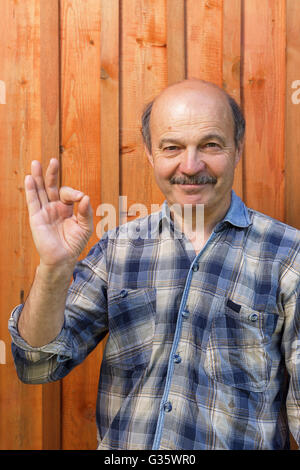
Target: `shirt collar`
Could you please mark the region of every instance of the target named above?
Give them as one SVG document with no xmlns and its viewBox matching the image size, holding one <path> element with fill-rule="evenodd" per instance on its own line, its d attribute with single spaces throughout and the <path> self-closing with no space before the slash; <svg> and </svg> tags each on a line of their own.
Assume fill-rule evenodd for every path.
<svg viewBox="0 0 300 470">
<path fill-rule="evenodd" d="M 215 225 L 214 231 L 217 232 L 221 231 L 227 223 L 240 228 L 245 228 L 252 224 L 248 212 L 247 208 L 239 196 L 238 197 L 233 189 L 231 192 L 231 203 L 229 208 L 223 219 Z M 170 209 L 168 204 L 165 199 L 160 214 L 160 219 L 159 223 L 160 227 L 163 220 L 167 220 L 166 221 L 170 227 L 173 227 L 173 222 L 170 215 Z"/>
<path fill-rule="evenodd" d="M 247 208 L 239 196 L 238 197 L 233 189 L 231 192 L 231 203 L 229 208 L 222 221 L 217 224 L 215 228 L 215 232 L 220 231 L 224 226 L 226 222 L 236 227 L 245 228 L 252 224 L 248 212 Z"/>
</svg>

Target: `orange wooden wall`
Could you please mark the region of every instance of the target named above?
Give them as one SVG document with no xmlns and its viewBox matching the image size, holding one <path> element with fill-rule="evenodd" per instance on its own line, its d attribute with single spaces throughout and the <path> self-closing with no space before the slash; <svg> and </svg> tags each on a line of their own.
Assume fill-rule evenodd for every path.
<svg viewBox="0 0 300 470">
<path fill-rule="evenodd" d="M 247 122 L 245 152 L 236 174 L 235 189 L 248 205 L 300 229 L 300 90 L 300 4 L 298 0 L 16 0 L 1 0 L 0 11 L 0 150 L 1 154 L 0 197 L 1 242 L 0 247 L 0 341 L 0 449 L 94 449 L 96 445 L 95 407 L 98 378 L 103 346 L 99 345 L 87 360 L 60 383 L 37 386 L 24 385 L 18 381 L 11 355 L 7 320 L 13 307 L 24 300 L 28 294 L 38 260 L 30 234 L 24 194 L 24 175 L 29 172 L 31 159 L 40 159 L 45 166 L 51 157 L 59 157 L 61 164 L 61 182 L 89 193 L 94 212 L 101 202 L 113 203 L 117 209 L 119 194 L 127 196 L 128 207 L 137 201 L 147 204 L 161 203 L 163 199 L 156 186 L 144 154 L 140 132 L 140 116 L 144 105 L 167 85 L 186 77 L 204 78 L 222 86 L 241 103 Z M 96 230 L 83 256 L 98 239 Z M 95 215 L 95 228 L 101 219 Z"/>
</svg>

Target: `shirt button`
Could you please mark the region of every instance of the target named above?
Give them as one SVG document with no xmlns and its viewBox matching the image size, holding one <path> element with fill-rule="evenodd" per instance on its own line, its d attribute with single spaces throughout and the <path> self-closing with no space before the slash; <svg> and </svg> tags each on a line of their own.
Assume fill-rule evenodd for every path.
<svg viewBox="0 0 300 470">
<path fill-rule="evenodd" d="M 170 402 L 166 402 L 164 405 L 164 411 L 166 412 L 170 412 L 172 410 L 172 406 Z"/>
<path fill-rule="evenodd" d="M 198 263 L 195 263 L 192 268 L 193 272 L 197 272 L 199 270 L 199 266 Z"/>
<path fill-rule="evenodd" d="M 258 314 L 254 313 L 253 313 L 248 316 L 250 317 L 248 317 L 251 322 L 256 322 L 258 319 Z"/>
<path fill-rule="evenodd" d="M 175 354 L 174 357 L 174 362 L 177 364 L 181 363 L 181 359 L 182 360 L 179 354 Z"/>
<path fill-rule="evenodd" d="M 189 311 L 188 310 L 184 310 L 182 311 L 182 315 L 184 318 L 188 318 L 189 316 Z"/>
<path fill-rule="evenodd" d="M 120 295 L 122 298 L 126 297 L 128 293 L 127 290 L 123 289 L 122 289 L 120 293 Z"/>
</svg>

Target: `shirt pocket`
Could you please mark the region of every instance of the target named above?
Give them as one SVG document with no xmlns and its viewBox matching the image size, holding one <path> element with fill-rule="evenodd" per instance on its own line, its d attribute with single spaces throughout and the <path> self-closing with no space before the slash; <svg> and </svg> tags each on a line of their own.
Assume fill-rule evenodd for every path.
<svg viewBox="0 0 300 470">
<path fill-rule="evenodd" d="M 231 308 L 225 305 L 224 313 L 216 313 L 212 321 L 206 351 L 204 366 L 207 375 L 217 381 L 233 387 L 250 391 L 261 392 L 265 390 L 269 384 L 272 361 L 268 346 L 270 344 L 272 335 L 276 327 L 278 315 L 272 313 L 260 312 L 241 306 L 239 311 L 235 311 Z"/>
<path fill-rule="evenodd" d="M 128 370 L 138 368 L 144 368 L 148 365 L 151 356 L 155 327 L 155 309 L 156 293 L 155 288 L 144 288 L 142 289 L 126 289 L 118 290 L 114 289 L 109 292 L 108 301 L 108 310 L 109 336 L 106 345 L 104 359 L 107 365 L 121 369 Z"/>
</svg>

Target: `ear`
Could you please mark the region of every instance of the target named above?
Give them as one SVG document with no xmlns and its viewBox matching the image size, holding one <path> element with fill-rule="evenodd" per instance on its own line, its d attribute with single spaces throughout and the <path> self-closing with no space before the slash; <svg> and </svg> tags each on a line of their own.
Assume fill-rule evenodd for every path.
<svg viewBox="0 0 300 470">
<path fill-rule="evenodd" d="M 144 145 L 144 150 L 147 156 L 148 160 L 152 167 L 154 167 L 154 163 L 152 154 L 149 151 L 145 144 Z"/>
<path fill-rule="evenodd" d="M 240 142 L 239 142 L 238 146 L 235 152 L 235 163 L 234 167 L 236 167 L 242 156 L 242 155 L 244 148 L 244 140 Z"/>
</svg>

